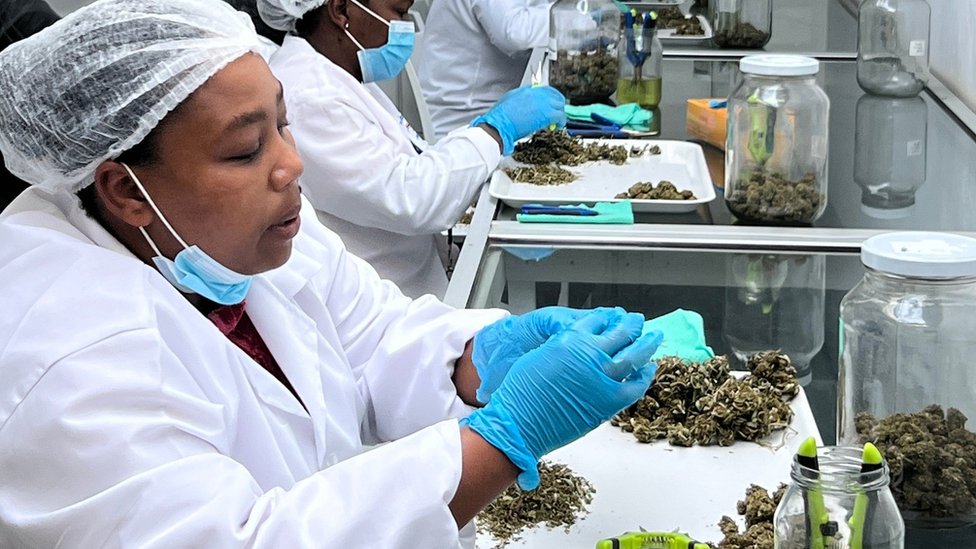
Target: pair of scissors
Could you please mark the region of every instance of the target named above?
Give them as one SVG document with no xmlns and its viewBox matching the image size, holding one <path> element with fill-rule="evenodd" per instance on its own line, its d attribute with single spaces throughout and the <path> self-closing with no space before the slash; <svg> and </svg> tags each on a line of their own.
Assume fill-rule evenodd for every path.
<svg viewBox="0 0 976 549">
<path fill-rule="evenodd" d="M 625 16 L 625 34 L 627 45 L 627 59 L 634 67 L 634 81 L 640 81 L 641 79 L 643 65 L 652 53 L 653 37 L 655 31 L 657 16 L 656 12 L 649 12 L 639 16 L 636 9 L 631 9 Z"/>
</svg>

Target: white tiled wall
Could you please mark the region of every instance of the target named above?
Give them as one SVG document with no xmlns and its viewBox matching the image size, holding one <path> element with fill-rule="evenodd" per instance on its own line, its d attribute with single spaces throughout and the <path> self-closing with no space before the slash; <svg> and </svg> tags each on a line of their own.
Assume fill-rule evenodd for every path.
<svg viewBox="0 0 976 549">
<path fill-rule="evenodd" d="M 932 10 L 931 43 L 930 61 L 932 66 L 932 72 L 976 112 L 976 35 L 973 31 L 976 26 L 976 0 L 928 0 Z"/>
</svg>

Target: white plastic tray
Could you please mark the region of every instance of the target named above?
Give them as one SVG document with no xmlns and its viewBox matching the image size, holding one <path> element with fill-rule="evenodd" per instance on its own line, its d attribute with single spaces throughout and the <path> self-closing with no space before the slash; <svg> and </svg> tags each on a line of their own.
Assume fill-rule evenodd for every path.
<svg viewBox="0 0 976 549">
<path fill-rule="evenodd" d="M 546 186 L 515 182 L 501 169 L 494 171 L 488 193 L 512 207 L 518 208 L 527 203 L 538 203 L 554 205 L 620 201 L 613 196 L 626 190 L 638 181 L 649 181 L 656 185 L 662 180 L 670 180 L 678 190 L 691 190 L 697 198 L 692 200 L 631 200 L 634 212 L 681 213 L 693 211 L 700 205 L 712 201 L 716 196 L 701 146 L 691 142 L 666 140 L 584 139 L 583 142 L 604 142 L 629 148 L 633 146 L 641 147 L 657 145 L 662 150 L 660 155 L 645 154 L 640 157 L 628 159 L 625 165 L 613 165 L 607 161 L 593 162 L 566 168 L 578 176 L 577 180 L 564 185 Z M 509 159 L 501 168 L 519 165 Z"/>
<path fill-rule="evenodd" d="M 749 484 L 757 484 L 771 491 L 781 483 L 789 483 L 792 460 L 799 445 L 806 437 L 814 436 L 820 445 L 821 439 L 805 394 L 802 390 L 790 404 L 796 415 L 787 429 L 775 432 L 761 444 L 739 441 L 728 447 L 674 447 L 663 441 L 647 444 L 638 443 L 632 435 L 606 423 L 584 437 L 548 456 L 547 460 L 565 464 L 592 483 L 596 491 L 587 516 L 570 528 L 568 533 L 561 529 L 550 530 L 543 526 L 522 532 L 520 541 L 509 544 L 508 548 L 556 549 L 593 548 L 597 540 L 644 528 L 650 531 L 681 531 L 700 541 L 717 543 L 723 537 L 716 523 L 724 514 L 735 518 L 742 532 L 744 525 L 743 517 L 736 515 L 736 502 L 743 499 Z M 477 549 L 491 549 L 497 544 L 491 536 L 478 534 Z"/>
<path fill-rule="evenodd" d="M 664 28 L 658 29 L 658 35 L 663 45 L 682 46 L 691 46 L 703 44 L 712 39 L 714 35 L 713 30 L 709 22 L 707 17 L 700 15 L 695 16 L 701 23 L 704 35 L 674 35 L 674 29 Z"/>
</svg>

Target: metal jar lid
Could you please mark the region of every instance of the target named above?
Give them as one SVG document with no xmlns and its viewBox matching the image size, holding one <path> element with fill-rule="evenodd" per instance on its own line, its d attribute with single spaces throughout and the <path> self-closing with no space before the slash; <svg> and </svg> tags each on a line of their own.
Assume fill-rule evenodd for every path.
<svg viewBox="0 0 976 549">
<path fill-rule="evenodd" d="M 861 260 L 865 266 L 875 270 L 900 276 L 933 279 L 950 279 L 976 276 L 976 239 L 951 233 L 929 232 L 891 232 L 871 237 L 862 244 Z"/>
</svg>

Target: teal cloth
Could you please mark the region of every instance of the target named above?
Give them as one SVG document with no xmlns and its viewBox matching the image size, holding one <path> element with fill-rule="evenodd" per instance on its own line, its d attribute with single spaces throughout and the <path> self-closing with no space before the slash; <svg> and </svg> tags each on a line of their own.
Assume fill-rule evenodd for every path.
<svg viewBox="0 0 976 549">
<path fill-rule="evenodd" d="M 597 215 L 586 216 L 566 215 L 534 214 L 516 214 L 517 220 L 522 223 L 560 223 L 583 224 L 634 224 L 634 216 L 630 200 L 623 200 L 618 202 L 599 202 L 592 206 L 581 204 L 572 207 L 588 208 L 597 211 Z"/>
<path fill-rule="evenodd" d="M 628 103 L 614 107 L 603 104 L 582 105 L 576 106 L 567 104 L 564 109 L 568 119 L 589 122 L 593 122 L 591 115 L 596 113 L 622 126 L 626 129 L 641 131 L 649 131 L 653 113 L 649 110 L 642 108 L 636 103 Z"/>
<path fill-rule="evenodd" d="M 700 362 L 706 361 L 715 356 L 713 350 L 706 344 L 702 317 L 697 312 L 678 309 L 672 312 L 644 322 L 643 334 L 652 329 L 660 330 L 664 335 L 664 340 L 651 359 L 656 360 L 666 356 L 676 356 L 685 361 Z"/>
</svg>

